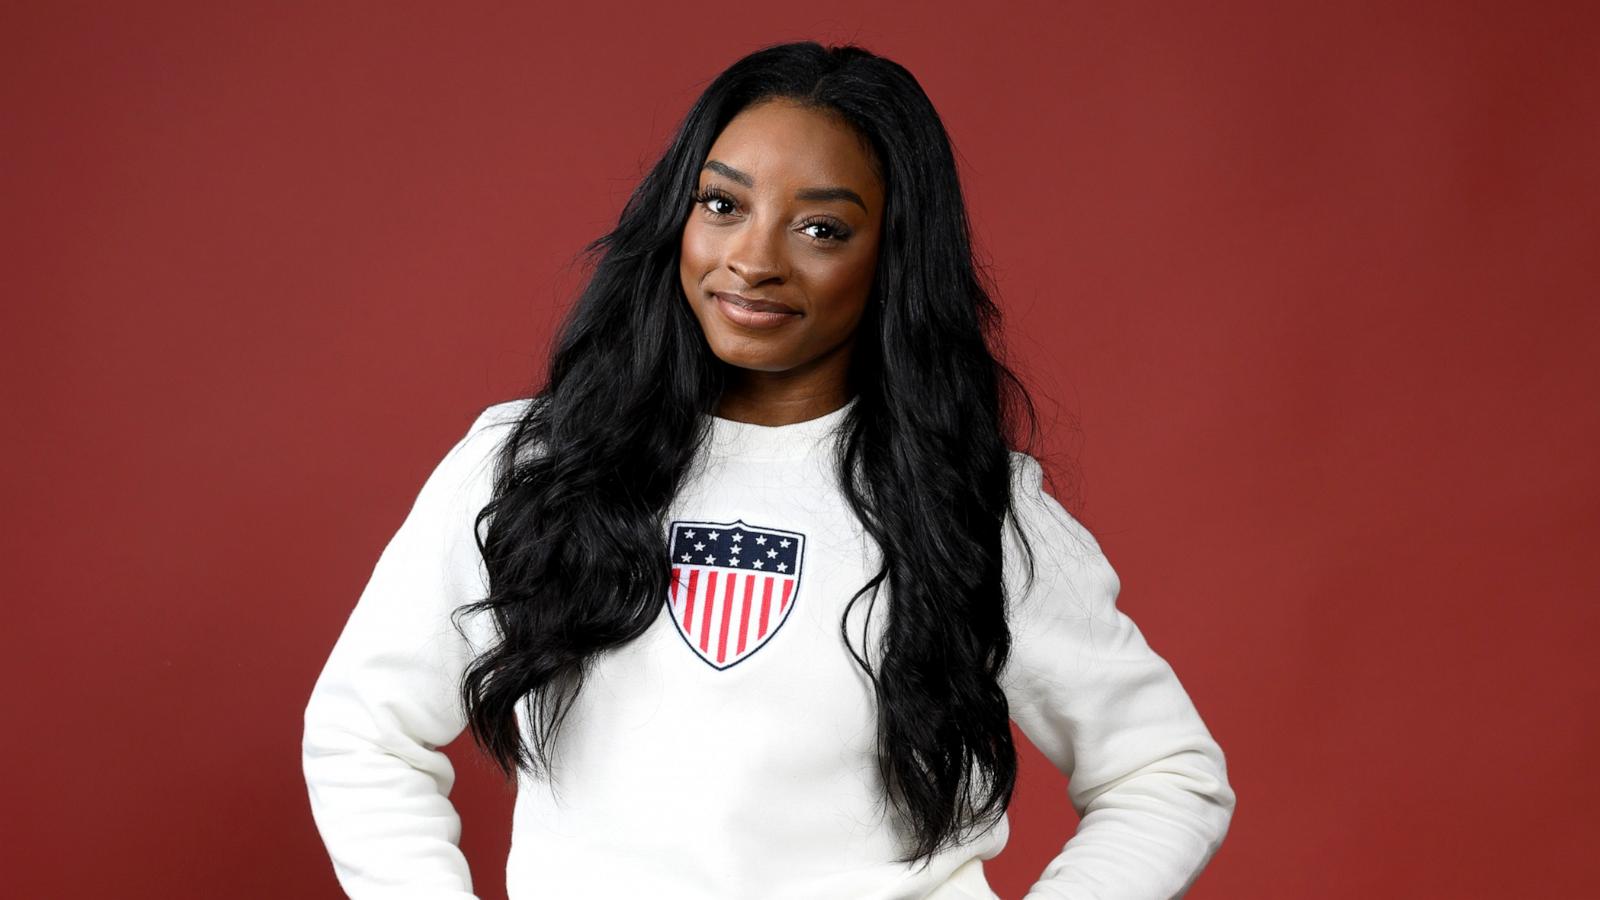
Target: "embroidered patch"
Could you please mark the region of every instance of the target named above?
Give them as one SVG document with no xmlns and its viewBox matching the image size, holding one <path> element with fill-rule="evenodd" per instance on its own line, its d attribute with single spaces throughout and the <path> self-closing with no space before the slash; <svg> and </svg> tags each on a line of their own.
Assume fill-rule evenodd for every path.
<svg viewBox="0 0 1600 900">
<path fill-rule="evenodd" d="M 672 521 L 670 528 L 669 551 L 672 567 L 672 581 L 667 602 L 676 628 L 691 648 L 706 662 L 721 671 L 743 660 L 767 643 L 786 620 L 798 590 L 805 538 L 803 534 L 760 526 L 750 526 L 737 519 L 730 523 Z"/>
</svg>

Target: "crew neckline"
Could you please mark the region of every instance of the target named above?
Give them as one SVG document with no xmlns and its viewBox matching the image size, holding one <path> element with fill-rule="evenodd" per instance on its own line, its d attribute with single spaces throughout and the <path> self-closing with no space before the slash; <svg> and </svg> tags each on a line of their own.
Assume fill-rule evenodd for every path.
<svg viewBox="0 0 1600 900">
<path fill-rule="evenodd" d="M 836 430 L 857 402 L 859 395 L 853 395 L 845 404 L 830 412 L 808 420 L 776 426 L 769 426 L 737 421 L 709 414 L 710 427 L 706 448 L 708 455 L 723 458 L 733 457 L 763 460 L 804 458 L 833 439 Z"/>
</svg>

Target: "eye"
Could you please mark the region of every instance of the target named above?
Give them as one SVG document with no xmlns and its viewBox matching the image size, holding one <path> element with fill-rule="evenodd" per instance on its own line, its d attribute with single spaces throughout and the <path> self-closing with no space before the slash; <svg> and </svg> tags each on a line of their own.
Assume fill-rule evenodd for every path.
<svg viewBox="0 0 1600 900">
<path fill-rule="evenodd" d="M 731 212 L 720 212 L 710 207 L 712 203 L 725 203 L 732 207 L 736 207 L 737 203 L 731 196 L 716 188 L 707 188 L 694 195 L 693 199 L 696 204 L 706 205 L 708 212 L 715 216 L 731 215 Z"/>
<path fill-rule="evenodd" d="M 809 235 L 818 245 L 831 245 L 842 244 L 850 238 L 852 233 L 848 227 L 836 219 L 822 217 L 810 219 L 799 226 L 802 232 L 815 228 L 823 229 L 822 235 Z M 730 195 L 719 188 L 707 187 L 694 194 L 692 199 L 695 204 L 705 206 L 707 213 L 716 218 L 731 217 L 739 203 Z M 723 211 L 716 209 L 714 204 L 726 204 L 730 209 Z"/>
<path fill-rule="evenodd" d="M 828 244 L 835 243 L 844 243 L 851 235 L 850 230 L 841 223 L 831 219 L 824 218 L 809 220 L 800 226 L 803 231 L 807 229 L 819 228 L 824 230 L 824 235 L 815 239 L 820 243 Z"/>
</svg>

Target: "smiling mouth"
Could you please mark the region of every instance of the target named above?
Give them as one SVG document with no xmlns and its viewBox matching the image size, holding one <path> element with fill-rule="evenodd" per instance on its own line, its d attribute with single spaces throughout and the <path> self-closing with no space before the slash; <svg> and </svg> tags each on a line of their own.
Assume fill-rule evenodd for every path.
<svg viewBox="0 0 1600 900">
<path fill-rule="evenodd" d="M 752 312 L 791 315 L 799 315 L 798 311 L 787 305 L 778 302 L 748 298 L 734 292 L 719 291 L 714 293 L 715 297 L 724 301 Z"/>
<path fill-rule="evenodd" d="M 712 295 L 723 318 L 736 325 L 748 329 L 763 330 L 777 328 L 801 318 L 801 313 L 781 304 L 768 301 L 752 300 L 733 293 L 719 291 Z"/>
</svg>

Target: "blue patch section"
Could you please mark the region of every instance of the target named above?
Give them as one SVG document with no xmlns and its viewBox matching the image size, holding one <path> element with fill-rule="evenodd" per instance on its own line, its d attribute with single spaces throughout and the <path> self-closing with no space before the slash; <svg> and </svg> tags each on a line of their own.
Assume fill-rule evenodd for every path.
<svg viewBox="0 0 1600 900">
<path fill-rule="evenodd" d="M 741 520 L 725 523 L 680 520 L 670 523 L 669 556 L 672 564 L 679 566 L 713 566 L 746 572 L 798 577 L 803 559 L 804 533 L 746 524 Z"/>
</svg>

